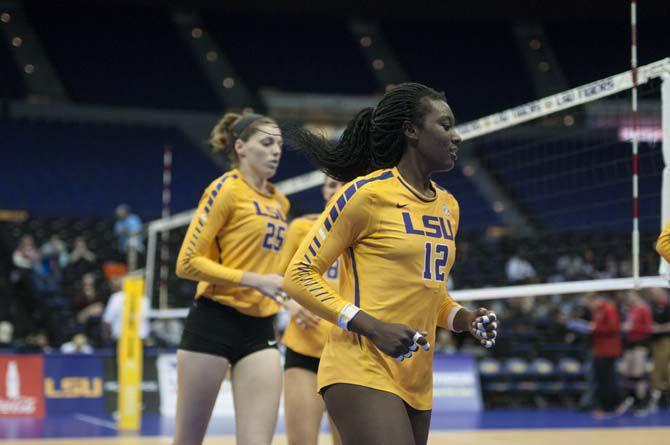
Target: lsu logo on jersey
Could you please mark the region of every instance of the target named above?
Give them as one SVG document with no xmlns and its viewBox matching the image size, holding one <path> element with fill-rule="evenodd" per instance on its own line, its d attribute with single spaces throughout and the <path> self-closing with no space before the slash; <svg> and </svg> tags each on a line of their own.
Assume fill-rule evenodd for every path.
<svg viewBox="0 0 670 445">
<path fill-rule="evenodd" d="M 288 222 L 287 221 L 282 212 L 281 208 L 277 208 L 272 206 L 266 205 L 262 205 L 256 201 L 252 201 L 255 208 L 257 215 L 284 222 Z"/>
<path fill-rule="evenodd" d="M 454 240 L 454 234 L 450 220 L 445 217 L 439 216 L 425 215 L 419 216 L 417 215 L 413 216 L 408 212 L 403 212 L 402 215 L 405 228 L 407 234 L 425 236 L 435 238 L 450 240 Z M 445 208 L 445 215 L 449 216 L 450 212 Z"/>
</svg>

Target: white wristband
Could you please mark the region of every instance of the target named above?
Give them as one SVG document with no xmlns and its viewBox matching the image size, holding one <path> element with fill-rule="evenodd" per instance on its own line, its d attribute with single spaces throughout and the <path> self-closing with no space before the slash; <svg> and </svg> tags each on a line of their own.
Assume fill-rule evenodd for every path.
<svg viewBox="0 0 670 445">
<path fill-rule="evenodd" d="M 351 320 L 361 309 L 356 306 L 351 304 L 347 304 L 341 311 L 338 318 L 338 326 L 342 329 L 349 331 L 348 325 Z"/>
</svg>

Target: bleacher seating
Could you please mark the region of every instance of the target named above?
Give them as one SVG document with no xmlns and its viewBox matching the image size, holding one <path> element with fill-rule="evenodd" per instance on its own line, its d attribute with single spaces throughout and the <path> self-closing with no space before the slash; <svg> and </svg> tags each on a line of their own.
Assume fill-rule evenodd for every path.
<svg viewBox="0 0 670 445">
<path fill-rule="evenodd" d="M 69 94 L 76 102 L 117 106 L 219 111 L 222 106 L 200 69 L 187 43 L 178 33 L 166 8 L 135 3 L 113 4 L 98 3 L 94 9 L 85 2 L 51 3 L 35 2 L 28 4 L 28 16 Z"/>
<path fill-rule="evenodd" d="M 446 23 L 442 17 L 439 21 L 421 20 L 388 21 L 383 23 L 383 31 L 412 80 L 425 83 L 439 90 L 444 90 L 458 122 L 463 122 L 527 102 L 534 99 L 532 85 L 525 69 L 513 35 L 513 24 L 508 22 L 487 22 L 485 26 L 466 22 L 452 22 Z M 487 48 L 486 55 L 482 53 L 481 48 Z"/>
<path fill-rule="evenodd" d="M 168 128 L 101 124 L 81 124 L 14 120 L 0 122 L 3 135 L 4 159 L 0 166 L 0 174 L 7 183 L 16 186 L 0 188 L 0 208 L 25 209 L 35 216 L 86 217 L 94 216 L 112 218 L 115 206 L 127 202 L 144 220 L 159 217 L 161 209 L 163 146 L 170 143 L 173 147 L 172 211 L 177 212 L 193 208 L 207 184 L 221 174 L 218 168 L 199 148 L 195 147 L 177 130 Z"/>
<path fill-rule="evenodd" d="M 630 23 L 624 20 L 617 22 L 588 20 L 590 21 L 547 22 L 544 26 L 546 36 L 556 55 L 559 65 L 566 77 L 569 87 L 577 86 L 630 69 Z M 668 56 L 667 33 L 662 22 L 649 18 L 638 23 L 638 65 L 642 66 Z"/>
<path fill-rule="evenodd" d="M 321 16 L 317 17 L 275 14 L 237 14 L 232 20 L 230 14 L 219 11 L 206 11 L 203 15 L 208 30 L 222 49 L 228 56 L 245 81 L 255 88 L 269 87 L 290 92 L 340 94 L 371 94 L 380 91 L 354 37 L 349 31 L 345 20 Z"/>
<path fill-rule="evenodd" d="M 0 80 L 0 99 L 14 99 L 23 97 L 25 94 L 24 82 L 18 70 L 18 66 L 14 57 L 10 49 L 6 43 L 6 40 L 0 38 L 0 58 L 3 62 L 0 65 Z"/>
<path fill-rule="evenodd" d="M 622 232 L 630 230 L 631 212 L 628 203 L 632 202 L 630 144 L 626 142 L 618 142 L 615 130 L 600 130 L 592 128 L 580 128 L 572 130 L 564 129 L 553 131 L 547 129 L 540 135 L 507 134 L 493 135 L 477 140 L 476 145 L 478 155 L 484 164 L 540 226 L 549 231 L 561 231 L 578 230 L 594 232 Z M 640 190 L 641 230 L 657 230 L 660 207 L 661 171 L 657 166 L 662 165 L 661 151 L 657 149 L 642 149 L 640 153 Z"/>
</svg>

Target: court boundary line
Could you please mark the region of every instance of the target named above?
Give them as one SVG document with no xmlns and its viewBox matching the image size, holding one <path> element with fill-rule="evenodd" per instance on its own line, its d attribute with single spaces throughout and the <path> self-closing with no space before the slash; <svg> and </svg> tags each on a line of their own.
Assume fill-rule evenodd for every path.
<svg viewBox="0 0 670 445">
<path fill-rule="evenodd" d="M 107 420 L 79 413 L 77 413 L 73 416 L 75 420 L 110 429 L 115 431 L 119 431 L 118 425 L 114 422 L 107 421 Z"/>
</svg>

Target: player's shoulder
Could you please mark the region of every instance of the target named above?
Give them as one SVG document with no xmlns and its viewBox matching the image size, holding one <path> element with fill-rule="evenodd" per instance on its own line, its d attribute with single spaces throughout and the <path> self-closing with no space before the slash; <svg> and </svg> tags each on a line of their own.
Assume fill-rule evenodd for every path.
<svg viewBox="0 0 670 445">
<path fill-rule="evenodd" d="M 442 199 L 448 203 L 454 205 L 458 207 L 458 201 L 452 193 L 446 188 L 442 186 L 434 181 L 431 181 L 438 195 L 438 199 Z"/>
<path fill-rule="evenodd" d="M 286 213 L 288 211 L 290 207 L 290 200 L 286 197 L 287 196 L 283 193 L 275 186 L 274 191 L 274 197 L 280 204 Z"/>
<path fill-rule="evenodd" d="M 320 214 L 316 213 L 312 213 L 314 214 L 307 214 L 296 217 L 293 221 L 293 223 L 304 224 L 311 224 L 313 223 L 319 218 Z"/>
<path fill-rule="evenodd" d="M 360 202 L 367 200 L 384 192 L 385 189 L 390 186 L 392 181 L 388 181 L 395 177 L 395 172 L 391 169 L 383 169 L 374 171 L 366 175 L 360 176 L 345 184 L 342 188 L 339 195 L 341 200 L 351 201 L 355 198 Z"/>
<path fill-rule="evenodd" d="M 224 190 L 227 190 L 240 185 L 240 175 L 234 170 L 232 170 L 223 174 L 211 181 L 207 189 L 210 192 L 215 192 L 214 197 Z"/>
<path fill-rule="evenodd" d="M 318 214 L 307 214 L 296 218 L 292 221 L 289 227 L 290 231 L 295 233 L 304 232 L 308 232 L 315 223 L 320 215 Z"/>
</svg>

